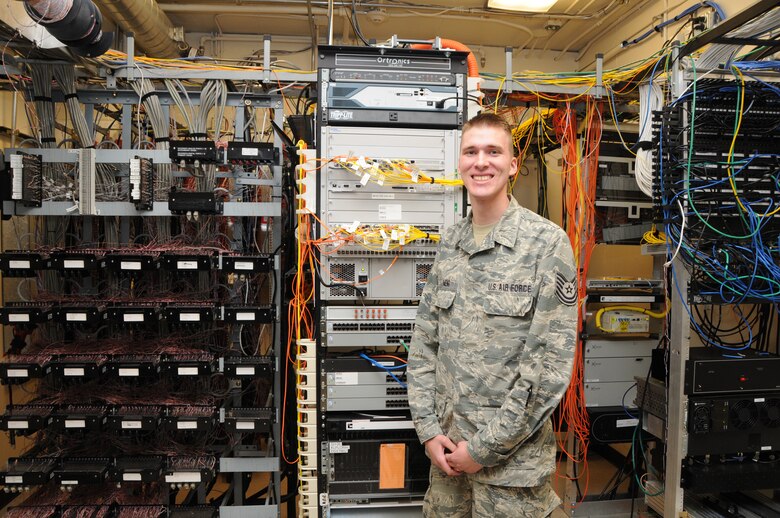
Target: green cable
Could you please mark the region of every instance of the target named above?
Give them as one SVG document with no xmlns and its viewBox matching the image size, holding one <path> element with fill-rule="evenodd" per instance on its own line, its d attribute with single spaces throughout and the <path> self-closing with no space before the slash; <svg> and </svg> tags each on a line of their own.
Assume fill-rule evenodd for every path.
<svg viewBox="0 0 780 518">
<path fill-rule="evenodd" d="M 410 351 L 409 347 L 407 346 L 403 340 L 399 340 L 402 346 L 406 349 L 407 353 L 411 352 Z"/>
</svg>

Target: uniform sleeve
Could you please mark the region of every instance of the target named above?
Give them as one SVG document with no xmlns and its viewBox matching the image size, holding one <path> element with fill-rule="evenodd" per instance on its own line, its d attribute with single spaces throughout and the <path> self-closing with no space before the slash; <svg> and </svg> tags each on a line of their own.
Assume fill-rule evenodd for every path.
<svg viewBox="0 0 780 518">
<path fill-rule="evenodd" d="M 438 254 L 436 259 L 429 275 L 419 303 L 409 355 L 407 370 L 409 404 L 415 427 L 421 443 L 443 433 L 438 417 L 435 412 L 435 375 L 438 351 L 438 310 L 433 303 L 436 295 L 438 284 Z"/>
<path fill-rule="evenodd" d="M 468 450 L 473 459 L 484 466 L 493 466 L 509 458 L 523 442 L 541 428 L 557 406 L 566 390 L 570 380 L 576 343 L 578 302 L 577 297 L 577 281 L 572 250 L 567 235 L 561 230 L 556 233 L 556 238 L 539 263 L 537 271 L 542 277 L 535 309 L 520 366 L 520 376 L 502 405 L 491 419 L 469 440 Z"/>
</svg>

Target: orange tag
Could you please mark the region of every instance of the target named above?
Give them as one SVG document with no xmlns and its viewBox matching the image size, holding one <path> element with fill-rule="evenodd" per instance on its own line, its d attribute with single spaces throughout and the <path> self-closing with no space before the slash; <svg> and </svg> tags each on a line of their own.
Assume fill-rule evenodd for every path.
<svg viewBox="0 0 780 518">
<path fill-rule="evenodd" d="M 405 485 L 404 480 L 405 480 L 406 444 L 402 443 L 393 443 L 389 444 L 380 444 L 379 489 L 403 489 Z"/>
</svg>

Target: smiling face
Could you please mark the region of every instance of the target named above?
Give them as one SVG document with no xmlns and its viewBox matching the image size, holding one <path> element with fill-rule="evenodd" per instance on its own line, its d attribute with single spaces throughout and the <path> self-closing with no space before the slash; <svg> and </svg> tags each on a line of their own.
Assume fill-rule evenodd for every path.
<svg viewBox="0 0 780 518">
<path fill-rule="evenodd" d="M 510 135 L 502 128 L 491 125 L 470 126 L 462 135 L 459 163 L 459 171 L 470 197 L 472 205 L 485 207 L 495 204 L 504 205 L 507 201 L 507 184 L 517 169 L 517 159 L 514 155 Z"/>
</svg>

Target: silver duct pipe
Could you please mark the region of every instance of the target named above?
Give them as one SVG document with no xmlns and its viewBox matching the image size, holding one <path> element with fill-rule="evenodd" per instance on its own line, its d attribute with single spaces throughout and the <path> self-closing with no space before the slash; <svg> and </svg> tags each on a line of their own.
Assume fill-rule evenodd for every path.
<svg viewBox="0 0 780 518">
<path fill-rule="evenodd" d="M 93 0 L 103 12 L 110 17 L 126 32 L 134 34 L 136 45 L 152 57 L 169 58 L 180 57 L 182 51 L 186 49 L 186 44 L 182 43 L 180 47 L 171 37 L 173 25 L 167 16 L 160 8 L 156 0 Z"/>
</svg>

